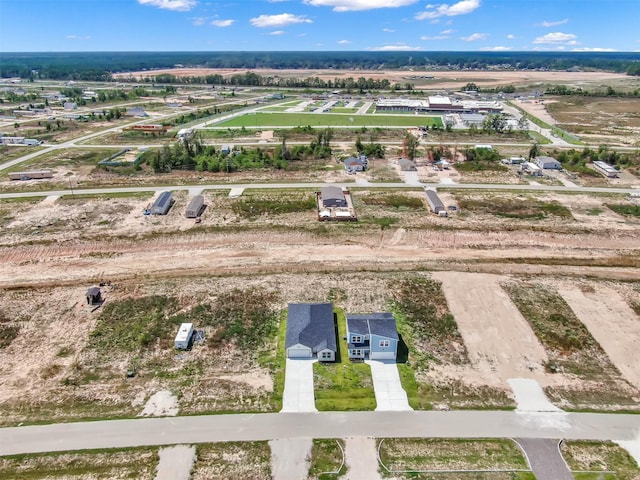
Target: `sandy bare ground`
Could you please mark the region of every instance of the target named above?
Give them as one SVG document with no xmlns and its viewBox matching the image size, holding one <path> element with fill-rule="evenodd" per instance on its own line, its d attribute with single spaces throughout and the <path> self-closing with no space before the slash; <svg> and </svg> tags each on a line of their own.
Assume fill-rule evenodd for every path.
<svg viewBox="0 0 640 480">
<path fill-rule="evenodd" d="M 548 111 L 545 105 L 545 102 L 548 103 L 551 101 L 546 100 L 546 101 L 523 102 L 519 102 L 517 105 L 531 115 L 538 118 L 547 123 L 551 125 L 555 125 L 557 123 L 555 119 Z"/>
<path fill-rule="evenodd" d="M 367 437 L 351 437 L 345 439 L 345 457 L 348 470 L 345 476 L 345 480 L 360 480 L 364 479 L 371 480 L 380 480 L 381 476 L 378 470 L 377 448 L 375 439 Z"/>
<path fill-rule="evenodd" d="M 309 464 L 310 456 L 313 444 L 312 438 L 306 439 L 275 439 L 268 442 L 272 453 L 272 473 L 274 480 L 303 480 L 308 478 Z"/>
<path fill-rule="evenodd" d="M 178 404 L 178 400 L 170 391 L 162 390 L 152 395 L 147 402 L 143 410 L 138 416 L 177 416 L 179 409 Z"/>
<path fill-rule="evenodd" d="M 501 277 L 492 275 L 439 272 L 434 274 L 433 278 L 442 282 L 442 287 L 450 310 L 453 314 L 468 351 L 470 359 L 476 369 L 487 378 L 495 376 L 505 381 L 510 378 L 519 377 L 544 376 L 544 364 L 548 359 L 545 351 L 527 322 L 500 286 Z"/>
<path fill-rule="evenodd" d="M 159 460 L 155 480 L 188 480 L 194 463 L 196 458 L 196 450 L 194 446 L 180 445 L 170 447 L 162 448 L 158 452 Z"/>
<path fill-rule="evenodd" d="M 640 320 L 627 303 L 615 290 L 600 285 L 593 291 L 584 291 L 575 285 L 564 284 L 560 286 L 559 291 L 576 315 L 602 347 L 615 366 L 619 369 L 622 375 L 635 387 L 640 388 Z"/>
<path fill-rule="evenodd" d="M 464 249 L 447 252 L 445 247 L 428 249 L 423 245 L 392 245 L 382 248 L 366 245 L 313 245 L 301 243 L 293 243 L 285 237 L 274 236 L 273 242 L 242 243 L 232 246 L 208 245 L 167 241 L 162 248 L 146 249 L 143 241 L 135 247 L 138 252 L 106 252 L 102 255 L 91 254 L 91 247 L 72 247 L 71 251 L 65 252 L 57 246 L 47 247 L 48 254 L 40 256 L 25 250 L 17 259 L 18 251 L 9 251 L 0 265 L 0 286 L 89 281 L 95 282 L 102 279 L 131 278 L 142 274 L 184 274 L 269 272 L 314 270 L 327 271 L 357 269 L 366 265 L 388 270 L 394 268 L 416 268 L 419 262 L 450 260 L 454 261 L 523 258 L 541 259 L 558 257 L 560 251 L 519 248 L 505 248 L 500 250 Z M 582 249 L 562 249 L 567 257 L 588 257 Z M 589 258 L 607 258 L 608 254 L 595 252 Z M 524 264 L 520 270 L 528 270 Z"/>
<path fill-rule="evenodd" d="M 217 74 L 228 77 L 249 71 L 264 76 L 304 78 L 317 77 L 326 80 L 332 80 L 336 78 L 358 78 L 387 79 L 393 82 L 417 82 L 416 88 L 450 88 L 463 85 L 470 81 L 486 86 L 544 82 L 597 82 L 625 78 L 625 75 L 605 72 L 548 72 L 526 71 L 426 71 L 392 70 L 333 70 L 311 69 L 223 69 L 201 68 L 181 68 L 121 73 L 114 74 L 114 78 L 143 78 L 163 74 L 170 74 L 180 77 L 213 75 Z M 427 85 L 419 85 L 419 79 L 414 77 L 432 76 Z"/>
</svg>

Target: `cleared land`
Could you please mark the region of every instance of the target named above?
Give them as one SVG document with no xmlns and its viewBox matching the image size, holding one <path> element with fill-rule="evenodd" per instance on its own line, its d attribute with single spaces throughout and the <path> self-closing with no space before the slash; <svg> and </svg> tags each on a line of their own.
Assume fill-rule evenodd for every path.
<svg viewBox="0 0 640 480">
<path fill-rule="evenodd" d="M 483 379 L 495 375 L 496 379 L 504 381 L 509 378 L 531 375 L 540 375 L 544 370 L 544 365 L 548 359 L 546 353 L 526 321 L 500 286 L 500 277 L 488 275 L 438 272 L 434 278 L 443 282 L 443 291 L 450 309 L 456 320 L 473 366 L 479 370 Z"/>
<path fill-rule="evenodd" d="M 640 363 L 640 321 L 629 305 L 615 290 L 599 285 L 595 288 L 581 288 L 570 285 L 564 285 L 560 287 L 560 292 L 581 321 L 588 329 L 623 375 L 631 384 L 640 389 L 640 371 L 638 367 Z M 603 324 L 603 319 L 608 319 Z"/>
<path fill-rule="evenodd" d="M 203 76 L 217 74 L 228 76 L 243 74 L 248 71 L 265 76 L 276 76 L 300 78 L 317 77 L 326 80 L 333 80 L 337 78 L 360 77 L 376 79 L 387 79 L 393 82 L 408 82 L 415 83 L 417 88 L 430 89 L 463 87 L 467 82 L 474 82 L 481 86 L 490 86 L 516 84 L 557 83 L 590 82 L 602 82 L 628 79 L 627 75 L 602 72 L 546 72 L 524 71 L 475 72 L 469 71 L 428 71 L 424 72 L 391 70 L 375 70 L 371 71 L 363 70 L 352 71 L 346 70 L 311 70 L 299 69 L 291 70 L 251 69 L 233 69 L 185 68 L 183 69 L 166 69 L 162 70 L 131 72 L 114 74 L 114 78 L 125 78 L 130 77 L 143 78 L 167 73 L 178 76 Z M 431 76 L 435 78 L 419 80 L 421 76 Z"/>
</svg>

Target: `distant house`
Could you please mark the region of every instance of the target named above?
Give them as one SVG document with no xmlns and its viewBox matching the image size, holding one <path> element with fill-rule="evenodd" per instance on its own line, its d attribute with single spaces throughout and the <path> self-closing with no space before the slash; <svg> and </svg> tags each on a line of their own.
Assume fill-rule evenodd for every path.
<svg viewBox="0 0 640 480">
<path fill-rule="evenodd" d="M 131 107 L 127 109 L 126 114 L 127 116 L 144 117 L 148 116 L 143 107 Z"/>
<path fill-rule="evenodd" d="M 392 360 L 396 360 L 399 338 L 395 319 L 391 313 L 385 312 L 362 314 L 346 314 L 346 321 L 348 348 L 348 355 L 350 359 Z"/>
<path fill-rule="evenodd" d="M 223 154 L 229 155 L 232 151 L 234 147 L 233 145 L 223 145 L 221 148 L 220 152 Z"/>
<path fill-rule="evenodd" d="M 102 303 L 102 300 L 101 291 L 99 287 L 92 287 L 88 289 L 86 294 L 87 304 L 92 305 L 98 305 Z"/>
<path fill-rule="evenodd" d="M 416 164 L 412 161 L 408 159 L 404 158 L 400 158 L 398 162 L 401 171 L 417 171 L 417 169 Z"/>
<path fill-rule="evenodd" d="M 352 156 L 348 158 L 344 161 L 345 169 L 353 171 L 366 171 L 368 164 L 368 160 L 366 156 L 362 155 L 356 157 Z"/>
<path fill-rule="evenodd" d="M 66 110 L 74 110 L 78 107 L 76 102 L 64 102 L 63 104 L 63 108 Z"/>
<path fill-rule="evenodd" d="M 288 304 L 286 339 L 285 344 L 287 358 L 310 358 L 317 357 L 319 361 L 331 362 L 335 361 L 337 349 L 336 330 L 332 304 L 328 303 L 320 304 Z"/>
<path fill-rule="evenodd" d="M 326 208 L 348 207 L 346 197 L 344 193 L 340 187 L 334 186 L 326 186 L 321 188 L 321 194 L 322 206 Z"/>
<path fill-rule="evenodd" d="M 546 156 L 540 156 L 536 157 L 534 161 L 537 166 L 542 169 L 555 169 L 559 170 L 562 169 L 562 164 L 554 158 Z"/>
</svg>

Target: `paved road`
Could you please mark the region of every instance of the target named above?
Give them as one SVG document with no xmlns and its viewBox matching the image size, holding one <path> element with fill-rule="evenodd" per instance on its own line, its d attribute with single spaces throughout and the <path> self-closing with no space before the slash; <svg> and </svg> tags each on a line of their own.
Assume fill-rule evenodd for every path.
<svg viewBox="0 0 640 480">
<path fill-rule="evenodd" d="M 532 470 L 535 475 L 537 480 L 573 480 L 574 478 L 559 450 L 559 439 L 553 439 L 532 438 L 524 439 L 517 438 L 516 441 L 525 452 Z"/>
<path fill-rule="evenodd" d="M 616 414 L 558 414 L 552 413 L 526 414 L 504 411 L 456 411 L 444 412 L 423 411 L 419 412 L 340 412 L 249 414 L 193 416 L 103 421 L 3 428 L 0 432 L 0 456 L 25 453 L 154 445 L 187 444 L 228 441 L 262 441 L 280 438 L 344 438 L 357 436 L 366 437 L 461 438 L 554 438 L 608 440 L 633 440 L 640 431 L 640 415 Z"/>
<path fill-rule="evenodd" d="M 81 195 L 91 195 L 121 193 L 154 192 L 167 190 L 178 191 L 187 191 L 191 188 L 197 187 L 203 190 L 229 190 L 233 188 L 244 189 L 319 189 L 330 184 L 326 183 L 271 183 L 265 184 L 253 183 L 239 184 L 229 183 L 227 184 L 153 186 L 133 187 L 97 188 L 88 189 L 76 188 L 73 192 L 69 189 L 26 192 L 0 193 L 0 199 L 11 198 L 60 196 L 76 194 Z M 366 186 L 373 188 L 389 188 L 394 189 L 423 187 L 435 189 L 468 189 L 499 190 L 534 191 L 551 191 L 569 193 L 614 193 L 623 194 L 640 193 L 640 185 L 635 188 L 583 187 L 573 187 L 542 185 L 510 184 L 456 184 L 422 183 L 417 185 L 402 183 L 370 183 Z M 331 183 L 331 185 L 349 188 L 357 187 L 357 183 Z"/>
</svg>

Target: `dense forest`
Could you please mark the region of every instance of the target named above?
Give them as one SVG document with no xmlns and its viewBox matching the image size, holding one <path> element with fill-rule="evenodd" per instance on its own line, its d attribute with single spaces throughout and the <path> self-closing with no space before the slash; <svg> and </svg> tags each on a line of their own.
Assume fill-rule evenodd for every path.
<svg viewBox="0 0 640 480">
<path fill-rule="evenodd" d="M 640 54 L 633 52 L 407 52 L 298 52 L 78 52 L 22 53 L 0 52 L 0 77 L 7 78 L 75 80 L 109 81 L 112 73 L 167 68 L 179 65 L 186 67 L 233 68 L 244 69 L 266 68 L 275 69 L 360 69 L 364 70 L 391 69 L 438 70 L 443 69 L 460 70 L 493 68 L 510 69 L 529 69 L 566 70 L 570 69 L 603 70 L 640 76 Z"/>
</svg>

